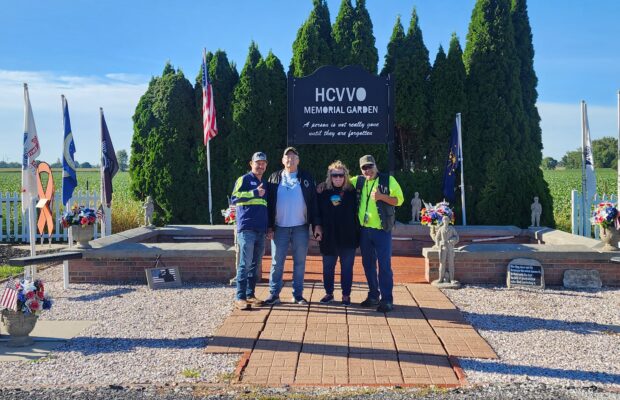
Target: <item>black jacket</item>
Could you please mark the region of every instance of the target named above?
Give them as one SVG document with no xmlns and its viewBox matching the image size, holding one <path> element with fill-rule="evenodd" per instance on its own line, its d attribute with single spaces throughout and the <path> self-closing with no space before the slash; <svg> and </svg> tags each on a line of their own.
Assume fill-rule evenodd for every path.
<svg viewBox="0 0 620 400">
<path fill-rule="evenodd" d="M 321 221 L 318 209 L 317 202 L 316 185 L 311 175 L 307 172 L 302 170 L 297 170 L 297 177 L 301 183 L 301 187 L 307 210 L 307 222 L 313 226 L 321 225 Z M 275 229 L 275 217 L 277 206 L 277 197 L 278 187 L 281 181 L 282 174 L 284 170 L 280 170 L 271 174 L 271 175 L 268 179 L 267 201 L 268 205 L 268 228 Z"/>
<path fill-rule="evenodd" d="M 321 254 L 326 255 L 337 255 L 337 250 L 341 248 L 357 248 L 359 244 L 359 221 L 357 215 L 357 207 L 356 190 L 342 191 L 333 189 L 329 190 L 325 189 L 322 193 L 318 195 L 319 211 L 321 217 L 323 233 L 323 237 L 320 243 Z M 332 200 L 332 196 L 340 196 L 341 200 L 336 206 Z"/>
</svg>

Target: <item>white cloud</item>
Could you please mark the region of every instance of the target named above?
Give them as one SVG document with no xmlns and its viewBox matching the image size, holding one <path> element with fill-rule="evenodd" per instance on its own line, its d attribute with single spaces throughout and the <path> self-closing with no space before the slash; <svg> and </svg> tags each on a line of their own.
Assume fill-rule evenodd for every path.
<svg viewBox="0 0 620 400">
<path fill-rule="evenodd" d="M 558 160 L 568 151 L 575 150 L 581 146 L 581 117 L 580 104 L 552 103 L 539 102 L 537 106 L 541 117 L 541 124 L 543 144 L 543 155 L 552 157 Z M 588 105 L 588 119 L 592 140 L 607 136 L 617 137 L 617 109 L 613 106 L 596 106 Z"/>
<path fill-rule="evenodd" d="M 76 144 L 76 161 L 98 163 L 100 157 L 99 138 L 100 132 L 99 107 L 103 107 L 109 130 L 116 150 L 125 149 L 129 151 L 133 129 L 132 116 L 140 97 L 146 90 L 150 77 L 126 74 L 109 74 L 103 77 L 91 76 L 65 76 L 43 71 L 16 71 L 0 70 L 0 158 L 10 161 L 21 161 L 23 133 L 23 82 L 28 83 L 30 97 L 42 151 L 40 160 L 52 162 L 61 157 L 63 132 L 61 102 L 60 95 L 64 94 L 68 100 L 73 134 Z"/>
</svg>

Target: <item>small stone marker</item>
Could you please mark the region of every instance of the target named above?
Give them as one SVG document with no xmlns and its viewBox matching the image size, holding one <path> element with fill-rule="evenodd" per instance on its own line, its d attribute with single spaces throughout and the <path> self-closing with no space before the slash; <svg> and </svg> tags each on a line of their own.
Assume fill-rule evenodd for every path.
<svg viewBox="0 0 620 400">
<path fill-rule="evenodd" d="M 578 289 L 598 289 L 602 287 L 602 284 L 598 270 L 565 270 L 563 277 L 563 285 L 565 288 Z"/>
<path fill-rule="evenodd" d="M 507 273 L 507 286 L 510 288 L 514 286 L 518 286 L 539 287 L 543 289 L 545 288 L 544 274 L 544 270 L 541 263 L 539 261 L 532 259 L 519 258 L 513 260 L 508 264 Z"/>
</svg>

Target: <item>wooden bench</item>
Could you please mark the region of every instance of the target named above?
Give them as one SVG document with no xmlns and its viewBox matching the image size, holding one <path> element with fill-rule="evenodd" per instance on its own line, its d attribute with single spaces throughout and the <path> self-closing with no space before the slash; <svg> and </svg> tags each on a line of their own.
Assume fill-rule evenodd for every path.
<svg viewBox="0 0 620 400">
<path fill-rule="evenodd" d="M 63 286 L 67 290 L 69 281 L 68 260 L 75 259 L 82 259 L 82 252 L 60 252 L 58 253 L 46 254 L 35 256 L 13 258 L 9 260 L 9 265 L 27 267 L 38 264 L 63 261 Z M 33 270 L 31 270 L 29 275 L 33 276 L 35 275 Z"/>
</svg>

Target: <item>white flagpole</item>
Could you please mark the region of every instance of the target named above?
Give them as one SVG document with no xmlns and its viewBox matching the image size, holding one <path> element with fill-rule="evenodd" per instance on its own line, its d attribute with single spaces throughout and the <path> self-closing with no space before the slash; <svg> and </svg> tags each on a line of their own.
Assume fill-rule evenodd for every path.
<svg viewBox="0 0 620 400">
<path fill-rule="evenodd" d="M 618 90 L 617 95 L 617 109 L 618 107 L 617 114 L 618 136 L 618 155 L 617 159 L 620 160 L 620 90 Z M 618 184 L 616 204 L 620 204 L 620 162 L 618 165 L 618 175 L 617 180 Z"/>
<path fill-rule="evenodd" d="M 103 157 L 103 142 L 100 138 L 100 199 L 102 207 L 103 218 L 99 221 L 100 223 L 100 227 L 101 237 L 106 237 L 106 223 L 104 222 L 107 218 L 106 213 L 107 206 L 105 205 L 104 182 L 104 177 L 103 170 L 104 166 Z M 100 107 L 100 125 L 102 124 L 103 118 L 103 108 Z M 99 128 L 102 129 L 102 126 Z"/>
<path fill-rule="evenodd" d="M 588 196 L 587 192 L 586 177 L 586 133 L 585 120 L 586 106 L 585 101 L 581 100 L 581 114 L 582 136 L 582 202 L 580 224 L 581 225 L 580 234 L 585 237 L 587 219 L 586 208 L 586 204 Z"/>
<path fill-rule="evenodd" d="M 464 176 L 463 157 L 462 132 L 461 117 L 461 113 L 457 113 L 456 116 L 457 131 L 458 135 L 459 157 L 461 181 L 460 187 L 461 191 L 462 213 L 463 226 L 467 226 L 466 217 L 465 192 Z"/>
<path fill-rule="evenodd" d="M 212 197 L 211 184 L 210 163 L 210 140 L 211 139 L 207 140 L 207 157 L 208 179 L 208 192 L 209 210 L 209 214 L 210 224 L 213 225 L 212 214 Z"/>
</svg>

